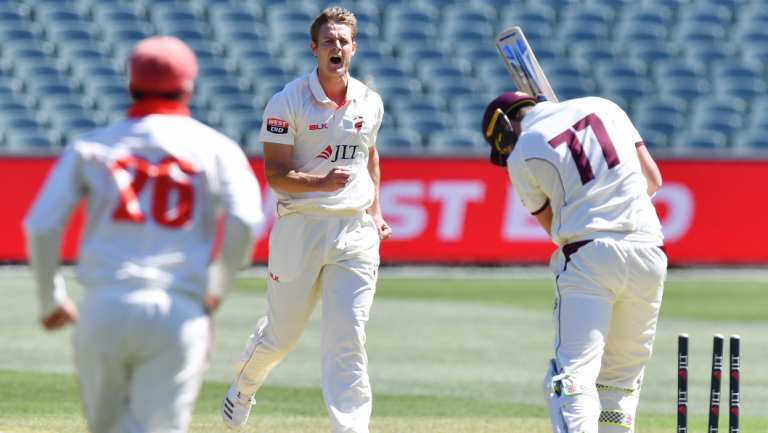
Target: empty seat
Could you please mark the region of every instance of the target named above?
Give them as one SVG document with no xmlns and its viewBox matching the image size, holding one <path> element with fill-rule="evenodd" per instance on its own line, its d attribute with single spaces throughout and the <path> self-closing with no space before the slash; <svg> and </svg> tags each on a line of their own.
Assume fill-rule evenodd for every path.
<svg viewBox="0 0 768 433">
<path fill-rule="evenodd" d="M 701 150 L 705 149 L 709 150 L 726 149 L 728 145 L 728 138 L 726 134 L 720 131 L 705 129 L 696 129 L 678 135 L 675 142 L 675 146 L 683 150 L 687 148 L 691 150 Z"/>
<path fill-rule="evenodd" d="M 396 78 L 394 79 L 382 77 L 376 77 L 371 84 L 374 89 L 380 94 L 386 103 L 389 100 L 394 100 L 404 98 L 414 98 L 423 95 L 422 81 L 412 77 Z"/>
<path fill-rule="evenodd" d="M 480 132 L 474 129 L 470 130 L 466 129 L 449 129 L 447 130 L 439 130 L 431 132 L 428 136 L 427 146 L 430 151 L 440 153 L 457 154 L 487 153 L 488 147 L 484 141 Z"/>
<path fill-rule="evenodd" d="M 748 132 L 741 135 L 735 140 L 734 146 L 737 150 L 749 152 L 756 151 L 768 151 L 768 131 L 764 130 L 759 130 L 761 131 Z"/>
<path fill-rule="evenodd" d="M 695 79 L 685 78 L 671 78 L 666 80 L 658 82 L 657 85 L 659 91 L 665 94 L 682 98 L 688 100 L 694 100 L 700 96 L 710 94 L 712 90 L 711 82 L 704 78 Z"/>
<path fill-rule="evenodd" d="M 385 155 L 400 154 L 422 154 L 424 147 L 421 142 L 421 138 L 419 134 L 414 131 L 394 128 L 388 128 L 379 130 L 376 146 L 380 153 Z"/>
</svg>

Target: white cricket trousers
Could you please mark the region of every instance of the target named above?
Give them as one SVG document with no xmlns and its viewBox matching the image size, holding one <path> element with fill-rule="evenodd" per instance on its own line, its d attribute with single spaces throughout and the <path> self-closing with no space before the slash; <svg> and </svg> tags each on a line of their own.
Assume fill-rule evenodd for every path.
<svg viewBox="0 0 768 433">
<path fill-rule="evenodd" d="M 269 247 L 267 307 L 266 315 L 259 320 L 240 361 L 241 365 L 234 383 L 240 393 L 251 395 L 260 388 L 271 370 L 292 350 L 302 333 L 318 299 L 322 298 L 321 362 L 322 387 L 333 433 L 367 433 L 372 407 L 372 394 L 367 370 L 368 362 L 365 346 L 366 338 L 365 328 L 374 297 L 379 257 L 379 237 L 375 224 L 369 214 L 359 213 L 349 216 L 322 216 L 293 213 L 277 219 L 270 235 Z"/>
<path fill-rule="evenodd" d="M 662 298 L 664 281 L 666 277 L 667 259 L 661 248 L 651 244 L 601 238 L 592 241 L 565 246 L 556 253 L 551 262 L 551 267 L 556 276 L 556 305 L 554 313 L 555 337 L 555 357 L 545 380 L 545 392 L 549 402 L 554 433 L 621 433 L 634 431 L 634 425 L 644 369 L 651 355 Z"/>
<path fill-rule="evenodd" d="M 88 425 L 91 433 L 186 433 L 207 366 L 212 335 L 211 322 L 200 300 L 160 290 L 125 292 L 105 290 L 91 290 L 80 306 L 80 315 L 73 338 L 81 396 Z"/>
</svg>

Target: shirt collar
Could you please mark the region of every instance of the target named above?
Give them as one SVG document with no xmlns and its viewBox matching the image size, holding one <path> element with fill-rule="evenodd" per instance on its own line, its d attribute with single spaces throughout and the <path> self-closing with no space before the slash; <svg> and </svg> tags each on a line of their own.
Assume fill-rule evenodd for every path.
<svg viewBox="0 0 768 433">
<path fill-rule="evenodd" d="M 521 122 L 521 127 L 523 131 L 527 130 L 531 125 L 544 118 L 548 116 L 552 112 L 547 112 L 549 108 L 555 104 L 549 101 L 544 101 L 536 104 L 523 118 Z"/>
<path fill-rule="evenodd" d="M 186 116 L 192 116 L 189 107 L 184 103 L 179 101 L 163 99 L 144 99 L 136 102 L 128 108 L 127 113 L 128 117 L 134 118 L 147 116 L 153 114 L 160 114 Z"/>
<path fill-rule="evenodd" d="M 316 100 L 321 103 L 332 103 L 331 99 L 326 95 L 319 80 L 317 68 L 315 67 L 313 71 L 309 75 L 309 84 L 310 90 Z M 346 101 L 349 102 L 363 96 L 365 89 L 365 85 L 356 79 L 348 75 L 348 83 L 346 97 Z"/>
</svg>

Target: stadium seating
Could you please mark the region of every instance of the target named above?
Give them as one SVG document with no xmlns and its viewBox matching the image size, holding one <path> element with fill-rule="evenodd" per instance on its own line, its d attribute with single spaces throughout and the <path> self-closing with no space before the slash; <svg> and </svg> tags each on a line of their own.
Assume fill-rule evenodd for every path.
<svg viewBox="0 0 768 433">
<path fill-rule="evenodd" d="M 386 153 L 473 154 L 482 143 L 477 127 L 484 104 L 500 92 L 515 89 L 493 45 L 493 35 L 511 25 L 521 25 L 561 100 L 588 95 L 607 96 L 629 111 L 647 142 L 661 154 L 708 154 L 709 149 L 734 153 L 764 152 L 768 115 L 763 115 L 768 89 L 768 9 L 759 0 L 415 0 L 341 0 L 359 17 L 358 50 L 351 72 L 381 93 L 387 111 L 379 142 Z M 309 49 L 309 25 L 324 4 L 304 0 L 5 0 L 0 3 L 0 151 L 57 151 L 78 131 L 119 119 L 130 102 L 126 89 L 126 58 L 137 41 L 152 34 L 172 34 L 184 38 L 199 56 L 201 72 L 193 105 L 194 114 L 231 135 L 250 152 L 259 152 L 258 133 L 260 114 L 271 95 L 296 76 L 312 70 L 315 60 Z M 703 126 L 716 131 L 708 138 L 699 130 Z"/>
</svg>

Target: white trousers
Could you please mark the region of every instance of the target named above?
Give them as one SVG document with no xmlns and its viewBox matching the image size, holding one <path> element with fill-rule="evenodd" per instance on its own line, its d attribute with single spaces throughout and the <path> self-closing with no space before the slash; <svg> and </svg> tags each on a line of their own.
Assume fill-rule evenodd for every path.
<svg viewBox="0 0 768 433">
<path fill-rule="evenodd" d="M 242 356 L 240 371 L 234 382 L 238 390 L 245 395 L 253 394 L 259 389 L 272 369 L 290 352 L 299 339 L 318 299 L 322 297 L 321 364 L 323 393 L 329 415 L 332 433 L 367 433 L 372 406 L 372 396 L 367 370 L 368 361 L 365 346 L 366 337 L 365 328 L 374 296 L 379 258 L 379 243 L 378 232 L 372 219 L 367 213 L 346 217 L 291 214 L 277 219 L 270 235 L 268 288 L 266 315 L 259 320 Z"/>
<path fill-rule="evenodd" d="M 557 252 L 550 265 L 556 276 L 556 305 L 554 313 L 555 337 L 555 362 L 545 381 L 545 391 L 549 400 L 554 432 L 623 432 L 633 431 L 643 372 L 651 354 L 662 297 L 667 265 L 666 255 L 658 246 L 610 239 L 596 239 L 576 248 L 565 247 Z"/>
<path fill-rule="evenodd" d="M 205 314 L 202 302 L 180 295 L 174 295 L 159 290 L 119 293 L 102 290 L 90 293 L 81 305 L 79 318 L 73 338 L 81 395 L 89 428 L 92 433 L 185 433 L 188 429 L 194 405 L 207 367 L 212 335 L 210 317 Z"/>
</svg>

